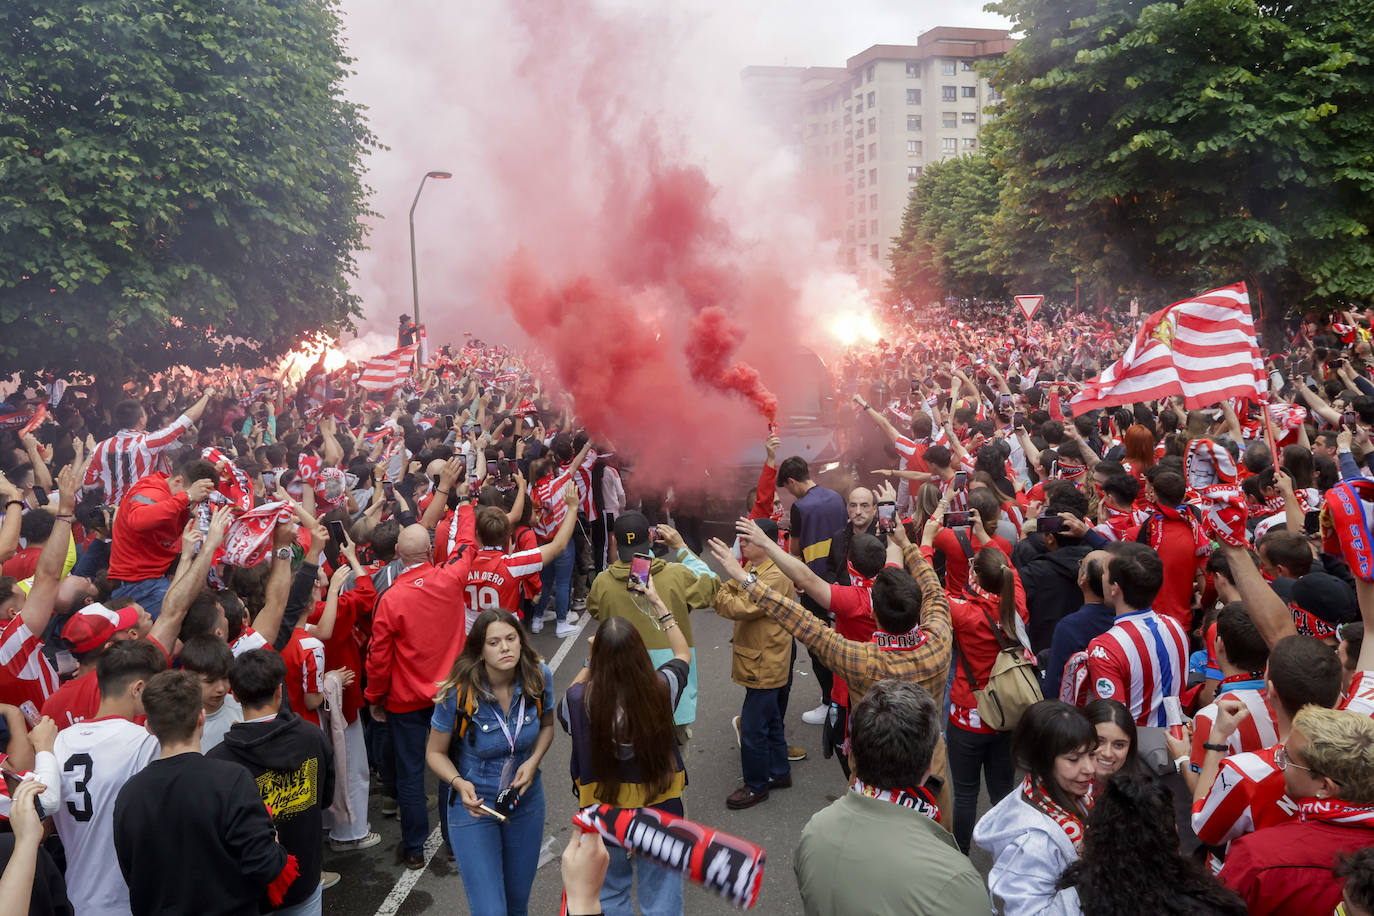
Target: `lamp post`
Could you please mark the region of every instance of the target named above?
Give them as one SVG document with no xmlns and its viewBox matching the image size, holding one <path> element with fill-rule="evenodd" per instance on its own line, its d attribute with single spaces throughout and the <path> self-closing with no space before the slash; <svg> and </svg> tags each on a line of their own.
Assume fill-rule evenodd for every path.
<svg viewBox="0 0 1374 916">
<path fill-rule="evenodd" d="M 415 241 L 414 213 L 426 180 L 431 178 L 438 179 L 448 179 L 452 178 L 452 173 L 445 171 L 428 171 L 422 178 L 409 212 L 410 249 L 412 268 L 413 307 L 414 311 L 413 319 L 417 328 L 421 323 L 418 301 L 418 278 Z"/>
</svg>

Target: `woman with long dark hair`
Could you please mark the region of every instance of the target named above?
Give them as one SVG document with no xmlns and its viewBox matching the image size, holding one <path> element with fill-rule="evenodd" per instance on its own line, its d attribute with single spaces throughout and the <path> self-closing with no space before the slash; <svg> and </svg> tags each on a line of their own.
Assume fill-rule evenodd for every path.
<svg viewBox="0 0 1374 916">
<path fill-rule="evenodd" d="M 587 665 L 577 676 L 557 708 L 559 720 L 572 739 L 571 768 L 580 806 L 602 803 L 625 807 L 655 807 L 679 816 L 684 814 L 681 795 L 687 777 L 676 743 L 673 712 L 689 678 L 690 649 L 673 616 L 658 595 L 650 578 L 645 594 L 657 625 L 664 630 L 674 656 L 655 670 L 641 636 L 631 621 L 615 616 L 602 623 L 593 639 Z M 613 848 L 600 899 L 607 916 L 633 916 L 636 902 L 644 916 L 664 916 L 683 913 L 683 875 L 640 859 L 631 860 L 622 849 Z"/>
<path fill-rule="evenodd" d="M 1082 710 L 1094 727 L 1099 741 L 1093 755 L 1096 768 L 1096 785 L 1100 787 L 1108 778 L 1119 772 L 1137 773 L 1141 772 L 1137 750 L 1137 731 L 1135 722 L 1128 709 L 1119 701 L 1099 698 L 1085 705 Z"/>
<path fill-rule="evenodd" d="M 487 610 L 478 615 L 447 678 L 439 685 L 426 752 L 428 766 L 448 787 L 446 813 L 449 837 L 472 913 L 516 916 L 526 913 L 545 821 L 545 801 L 538 767 L 553 740 L 553 683 L 551 671 L 535 653 L 517 619 L 506 610 Z M 518 796 L 512 809 L 507 795 L 498 809 L 498 796 L 512 788 Z M 499 820 L 483 808 L 503 811 L 506 820 Z"/>
<path fill-rule="evenodd" d="M 1141 774 L 1121 771 L 1106 781 L 1093 807 L 1079 859 L 1068 866 L 1059 881 L 1059 887 L 1076 889 L 1083 913 L 1148 913 L 1154 916 L 1243 916 L 1248 911 L 1243 900 L 1208 874 L 1199 864 L 1181 854 L 1176 826 L 1173 794 L 1167 784 Z"/>
<path fill-rule="evenodd" d="M 1044 700 L 1028 708 L 1012 735 L 1013 760 L 1027 773 L 1020 786 L 1006 796 L 977 823 L 972 841 L 995 858 L 987 881 L 994 910 L 1003 916 L 1027 916 L 1032 913 L 1074 916 L 1082 912 L 1074 889 L 1058 887 L 1058 879 L 1068 865 L 1077 860 L 1084 835 L 1084 823 L 1089 810 L 1095 772 L 1093 751 L 1097 743 L 1097 733 L 1082 711 L 1058 700 Z"/>
<path fill-rule="evenodd" d="M 980 778 L 985 781 L 990 801 L 996 805 L 1011 789 L 1014 776 L 1010 753 L 1010 735 L 987 726 L 978 716 L 976 691 L 985 687 L 1001 647 L 1017 640 L 1016 618 L 1027 621 L 1026 600 L 1016 573 L 1006 555 L 997 547 L 985 546 L 975 555 L 963 599 L 950 597 L 950 614 L 955 633 L 955 673 L 950 698 L 949 727 L 945 732 L 954 799 L 954 836 L 962 851 L 967 853 L 977 815 Z"/>
</svg>

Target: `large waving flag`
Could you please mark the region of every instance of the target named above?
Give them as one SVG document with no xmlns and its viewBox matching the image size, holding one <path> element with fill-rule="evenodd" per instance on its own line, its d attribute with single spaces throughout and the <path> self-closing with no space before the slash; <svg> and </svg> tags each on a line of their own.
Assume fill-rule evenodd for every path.
<svg viewBox="0 0 1374 916">
<path fill-rule="evenodd" d="M 358 384 L 365 389 L 375 391 L 386 391 L 398 386 L 409 376 L 411 365 L 418 348 L 418 344 L 410 344 L 383 355 L 374 357 L 363 364 Z"/>
<path fill-rule="evenodd" d="M 1083 390 L 1071 400 L 1076 415 L 1095 409 L 1148 401 L 1181 394 L 1188 409 L 1207 407 L 1230 397 L 1259 400 L 1268 387 L 1244 284 L 1236 284 L 1178 302 L 1148 316 L 1121 358 L 1098 377 L 1085 383 Z"/>
</svg>

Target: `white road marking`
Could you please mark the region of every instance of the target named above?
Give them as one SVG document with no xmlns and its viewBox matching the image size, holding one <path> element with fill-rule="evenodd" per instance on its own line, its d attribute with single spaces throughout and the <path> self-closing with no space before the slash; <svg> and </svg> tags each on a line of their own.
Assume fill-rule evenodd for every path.
<svg viewBox="0 0 1374 916">
<path fill-rule="evenodd" d="M 424 867 L 420 869 L 405 869 L 376 912 L 376 916 L 395 916 L 406 899 L 428 868 L 434 856 L 443 844 L 441 828 L 436 826 L 426 840 L 423 849 Z M 579 620 L 576 631 L 565 638 L 549 664 L 550 671 L 555 674 L 581 636 L 590 618 L 589 614 L 584 612 L 579 615 Z"/>
</svg>

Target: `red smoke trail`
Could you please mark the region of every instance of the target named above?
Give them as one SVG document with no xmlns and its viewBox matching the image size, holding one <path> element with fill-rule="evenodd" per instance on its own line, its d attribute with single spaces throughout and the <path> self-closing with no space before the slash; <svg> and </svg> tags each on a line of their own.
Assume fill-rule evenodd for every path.
<svg viewBox="0 0 1374 916">
<path fill-rule="evenodd" d="M 766 417 L 770 425 L 775 424 L 778 405 L 776 396 L 763 385 L 756 369 L 744 362 L 727 365 L 730 356 L 734 353 L 741 335 L 740 330 L 723 310 L 716 306 L 709 306 L 696 315 L 690 324 L 688 341 L 685 348 L 690 372 L 694 379 L 725 391 L 735 392 L 744 396 Z"/>
</svg>

